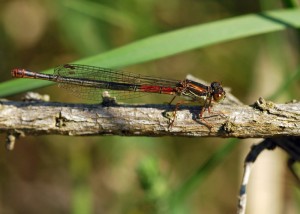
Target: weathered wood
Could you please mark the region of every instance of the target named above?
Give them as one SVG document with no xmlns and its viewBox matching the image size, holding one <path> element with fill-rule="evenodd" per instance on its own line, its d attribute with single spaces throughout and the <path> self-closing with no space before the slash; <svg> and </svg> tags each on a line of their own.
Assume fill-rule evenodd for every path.
<svg viewBox="0 0 300 214">
<path fill-rule="evenodd" d="M 241 105 L 236 105 L 226 102 L 214 106 L 210 114 L 206 112 L 204 116 L 205 121 L 198 118 L 198 114 L 200 110 L 200 106 L 180 106 L 173 126 L 169 129 L 169 122 L 173 114 L 174 106 L 164 105 L 124 105 L 110 106 L 79 104 L 74 104 L 43 102 L 24 102 L 2 101 L 0 105 L 0 131 L 11 133 L 23 133 L 27 135 L 43 135 L 47 134 L 70 135 L 80 136 L 87 135 L 115 135 L 138 136 L 187 136 L 220 137 L 255 138 L 262 138 L 278 136 L 300 136 L 300 103 L 276 104 L 259 99 L 253 106 Z M 212 128 L 208 128 L 207 124 L 211 124 Z"/>
</svg>

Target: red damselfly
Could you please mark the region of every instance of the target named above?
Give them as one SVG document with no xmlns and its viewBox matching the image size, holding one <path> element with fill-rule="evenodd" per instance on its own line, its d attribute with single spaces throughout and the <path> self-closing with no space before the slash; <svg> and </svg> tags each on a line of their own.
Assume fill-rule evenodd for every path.
<svg viewBox="0 0 300 214">
<path fill-rule="evenodd" d="M 158 78 L 116 70 L 85 65 L 71 64 L 65 64 L 54 69 L 54 74 L 44 74 L 16 68 L 11 71 L 12 76 L 18 78 L 27 78 L 40 79 L 57 82 L 61 87 L 66 88 L 78 96 L 93 99 L 100 100 L 101 94 L 99 90 L 111 90 L 113 95 L 119 95 L 123 92 L 142 92 L 140 93 L 127 93 L 126 96 L 122 95 L 121 98 L 127 98 L 138 97 L 142 93 L 156 93 L 172 95 L 174 96 L 170 103 L 173 101 L 176 96 L 183 96 L 189 98 L 191 101 L 200 103 L 202 107 L 199 115 L 201 119 L 205 110 L 210 110 L 212 101 L 219 102 L 225 98 L 225 92 L 222 86 L 219 82 L 212 82 L 210 86 L 209 86 L 187 79 L 181 81 L 175 80 Z M 176 105 L 175 113 L 177 109 L 180 103 Z"/>
</svg>

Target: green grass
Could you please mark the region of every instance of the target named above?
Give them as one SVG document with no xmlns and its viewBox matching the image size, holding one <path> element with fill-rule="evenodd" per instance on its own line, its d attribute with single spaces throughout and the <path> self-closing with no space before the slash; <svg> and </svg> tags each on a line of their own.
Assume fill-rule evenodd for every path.
<svg viewBox="0 0 300 214">
<path fill-rule="evenodd" d="M 216 44 L 223 42 L 234 40 L 261 34 L 269 33 L 277 31 L 300 27 L 300 9 L 286 9 L 284 10 L 273 11 L 257 14 L 251 14 L 222 20 L 204 24 L 198 25 L 160 34 L 146 38 L 107 52 L 78 60 L 71 63 L 77 63 L 105 67 L 118 68 L 158 59 L 194 49 Z M 3 97 L 49 85 L 53 83 L 44 81 L 18 79 L 5 82 L 0 84 L 0 97 Z M 51 68 L 43 72 L 51 73 Z"/>
</svg>

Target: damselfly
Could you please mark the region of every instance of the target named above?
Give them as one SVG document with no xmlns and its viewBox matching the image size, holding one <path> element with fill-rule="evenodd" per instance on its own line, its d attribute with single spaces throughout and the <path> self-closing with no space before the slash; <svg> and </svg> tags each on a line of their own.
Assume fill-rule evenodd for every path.
<svg viewBox="0 0 300 214">
<path fill-rule="evenodd" d="M 11 71 L 12 76 L 18 78 L 28 78 L 41 79 L 56 82 L 62 87 L 67 89 L 78 96 L 90 99 L 95 99 L 99 101 L 101 96 L 100 92 L 106 90 L 113 91 L 112 95 L 120 95 L 123 91 L 136 92 L 141 92 L 139 93 L 127 93 L 126 96 L 122 95 L 121 98 L 130 98 L 139 96 L 143 93 L 155 93 L 172 95 L 174 96 L 170 103 L 173 101 L 176 96 L 183 96 L 189 98 L 191 101 L 199 103 L 202 107 L 199 115 L 201 119 L 205 110 L 209 111 L 212 103 L 212 101 L 219 102 L 225 98 L 225 92 L 220 82 L 212 82 L 210 86 L 207 86 L 198 82 L 187 79 L 181 81 L 175 80 L 158 78 L 154 77 L 137 74 L 116 70 L 91 66 L 74 64 L 65 64 L 54 69 L 54 74 L 44 74 L 16 68 Z M 175 105 L 177 109 L 179 104 Z"/>
</svg>

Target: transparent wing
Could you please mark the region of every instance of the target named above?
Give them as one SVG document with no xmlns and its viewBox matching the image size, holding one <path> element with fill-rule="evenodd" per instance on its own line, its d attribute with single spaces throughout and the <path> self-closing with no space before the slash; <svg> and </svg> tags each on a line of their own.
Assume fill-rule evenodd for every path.
<svg viewBox="0 0 300 214">
<path fill-rule="evenodd" d="M 131 84 L 138 86 L 145 85 L 149 85 L 167 87 L 175 87 L 179 81 L 151 77 L 122 71 L 98 67 L 83 65 L 71 64 L 67 64 L 56 67 L 53 73 L 59 77 L 65 77 L 76 78 L 84 80 L 92 80 L 99 81 L 120 83 Z M 130 90 L 126 91 L 115 90 L 111 90 L 104 88 L 98 88 L 88 87 L 80 85 L 76 85 L 65 83 L 58 83 L 59 87 L 65 88 L 74 95 L 85 99 L 97 101 L 99 102 L 102 98 L 102 93 L 107 90 L 112 97 L 116 96 L 118 100 L 130 99 L 140 97 L 148 94 L 149 93 L 138 92 Z"/>
</svg>

